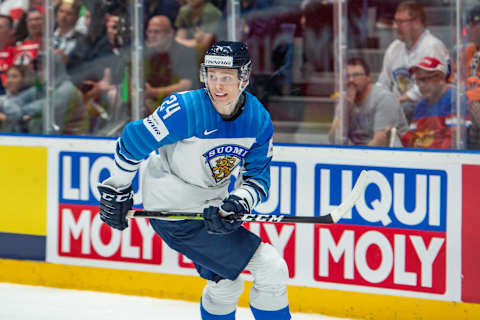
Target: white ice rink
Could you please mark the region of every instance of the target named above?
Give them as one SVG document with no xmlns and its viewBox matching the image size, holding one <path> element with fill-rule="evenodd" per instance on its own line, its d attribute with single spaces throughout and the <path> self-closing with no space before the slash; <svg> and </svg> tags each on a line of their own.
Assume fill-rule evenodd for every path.
<svg viewBox="0 0 480 320">
<path fill-rule="evenodd" d="M 197 303 L 173 300 L 169 300 L 86 291 L 72 290 L 4 283 L 0 283 L 0 320 L 7 320 L 96 320 L 179 320 L 192 320 L 199 319 L 199 309 Z M 332 320 L 336 318 L 319 315 L 296 313 L 292 315 L 294 320 Z M 240 307 L 237 311 L 237 320 L 253 319 L 249 309 Z"/>
</svg>

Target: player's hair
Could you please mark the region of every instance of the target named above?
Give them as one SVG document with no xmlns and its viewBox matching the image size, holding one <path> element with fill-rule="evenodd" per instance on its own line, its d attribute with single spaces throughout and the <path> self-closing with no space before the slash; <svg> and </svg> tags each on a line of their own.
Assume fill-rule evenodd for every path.
<svg viewBox="0 0 480 320">
<path fill-rule="evenodd" d="M 414 1 L 405 1 L 400 3 L 397 7 L 396 12 L 403 11 L 407 11 L 412 19 L 420 18 L 419 19 L 423 26 L 426 22 L 426 16 L 423 5 L 420 4 Z"/>
<path fill-rule="evenodd" d="M 362 66 L 363 69 L 367 77 L 368 76 L 370 75 L 370 69 L 368 65 L 364 59 L 360 57 L 352 57 L 348 59 L 347 65 L 357 65 Z"/>
<path fill-rule="evenodd" d="M 12 29 L 14 27 L 13 20 L 11 17 L 12 16 L 1 14 L 0 13 L 0 18 L 6 19 L 8 22 L 10 29 Z"/>
</svg>

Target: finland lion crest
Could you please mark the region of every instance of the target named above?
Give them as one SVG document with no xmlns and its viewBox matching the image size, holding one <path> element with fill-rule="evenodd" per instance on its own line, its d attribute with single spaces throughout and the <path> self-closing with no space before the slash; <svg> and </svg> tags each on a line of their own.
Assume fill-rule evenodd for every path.
<svg viewBox="0 0 480 320">
<path fill-rule="evenodd" d="M 239 145 L 222 145 L 213 148 L 203 154 L 205 158 L 206 163 L 209 167 L 213 177 L 216 182 L 219 183 L 223 181 L 229 177 L 232 172 L 243 160 L 248 150 L 244 147 Z"/>
</svg>

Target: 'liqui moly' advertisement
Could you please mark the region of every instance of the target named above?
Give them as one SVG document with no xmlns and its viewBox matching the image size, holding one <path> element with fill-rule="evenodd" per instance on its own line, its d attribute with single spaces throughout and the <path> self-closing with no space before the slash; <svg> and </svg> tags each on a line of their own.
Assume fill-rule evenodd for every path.
<svg viewBox="0 0 480 320">
<path fill-rule="evenodd" d="M 362 168 L 369 170 L 369 184 L 364 195 L 338 225 L 330 226 L 316 225 L 314 236 L 314 279 L 318 281 L 371 286 L 421 292 L 444 293 L 446 288 L 446 231 L 447 173 L 443 170 L 434 170 L 357 166 L 324 165 L 320 164 L 315 167 L 315 192 L 319 195 L 315 199 L 315 213 L 321 214 L 331 211 L 334 205 L 339 203 L 344 195 L 352 189 L 352 181 Z"/>
<path fill-rule="evenodd" d="M 256 209 L 256 213 L 307 216 L 316 216 L 328 214 L 345 199 L 351 191 L 362 169 L 369 170 L 368 184 L 361 198 L 338 223 L 334 225 L 248 222 L 243 225 L 274 246 L 285 259 L 289 268 L 290 284 L 294 285 L 388 294 L 446 300 L 458 300 L 460 295 L 460 266 L 454 261 L 460 261 L 460 193 L 453 186 L 460 184 L 458 167 L 433 153 L 420 157 L 413 153 L 377 150 L 365 151 L 366 155 L 358 156 L 358 150 L 276 146 L 271 169 L 271 185 L 269 198 Z M 98 198 L 97 184 L 107 178 L 114 163 L 110 149 L 100 148 L 104 153 L 61 150 L 50 153 L 51 168 L 57 168 L 57 174 L 50 174 L 49 188 L 57 191 L 49 198 L 47 258 L 50 262 L 177 274 L 195 275 L 196 271 L 191 260 L 170 249 L 152 229 L 147 219 L 132 219 L 130 227 L 123 231 L 113 230 L 101 222 L 98 213 Z M 134 179 L 135 207 L 141 208 L 141 174 Z M 393 167 L 391 161 L 403 155 L 402 166 L 397 160 Z"/>
</svg>

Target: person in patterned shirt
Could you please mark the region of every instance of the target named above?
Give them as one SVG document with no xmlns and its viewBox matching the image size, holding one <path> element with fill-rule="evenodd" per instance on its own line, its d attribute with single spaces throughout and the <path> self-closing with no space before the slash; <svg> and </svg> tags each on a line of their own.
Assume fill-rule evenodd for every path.
<svg viewBox="0 0 480 320">
<path fill-rule="evenodd" d="M 446 75 L 447 69 L 445 61 L 441 61 L 441 57 L 427 56 L 409 70 L 414 76 L 415 81 L 423 97 L 414 108 L 409 131 L 402 136 L 402 142 L 404 146 L 411 147 L 448 149 L 457 147 L 456 142 L 456 135 L 461 133 L 457 124 L 456 99 L 456 88 L 450 85 L 446 81 Z M 466 113 L 466 100 L 463 96 L 461 106 L 461 112 L 468 121 Z"/>
<path fill-rule="evenodd" d="M 398 5 L 395 13 L 394 28 L 396 30 L 397 38 L 388 47 L 385 53 L 381 72 L 378 79 L 378 82 L 394 93 L 401 105 L 408 120 L 411 119 L 412 110 L 421 97 L 420 93 L 408 70 L 419 62 L 424 56 L 441 55 L 443 59 L 449 63 L 449 54 L 448 50 L 442 41 L 433 35 L 426 27 L 426 15 L 422 5 L 412 1 L 404 1 Z"/>
</svg>

